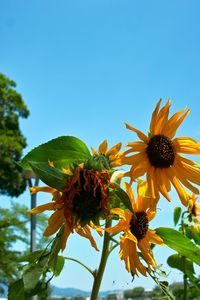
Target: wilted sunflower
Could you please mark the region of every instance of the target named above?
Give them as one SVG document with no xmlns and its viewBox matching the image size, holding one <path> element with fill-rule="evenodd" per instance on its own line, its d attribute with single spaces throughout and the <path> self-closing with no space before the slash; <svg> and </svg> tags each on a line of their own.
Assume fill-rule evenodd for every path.
<svg viewBox="0 0 200 300">
<path fill-rule="evenodd" d="M 29 213 L 35 214 L 52 209 L 54 212 L 50 217 L 48 221 L 48 225 L 44 233 L 45 236 L 49 236 L 55 233 L 64 225 L 64 235 L 62 247 L 62 251 L 66 246 L 66 242 L 69 235 L 75 231 L 80 235 L 88 239 L 93 247 L 98 250 L 95 242 L 91 234 L 90 228 L 96 229 L 99 233 L 99 227 L 96 226 L 101 218 L 106 218 L 109 213 L 109 194 L 108 190 L 112 185 L 110 182 L 110 176 L 107 170 L 98 171 L 91 169 L 85 169 L 83 163 L 75 168 L 71 175 L 68 170 L 65 172 L 69 174 L 65 189 L 62 191 L 58 191 L 57 189 L 46 186 L 47 187 L 35 187 L 31 188 L 31 193 L 36 193 L 40 191 L 51 193 L 54 196 L 51 202 L 32 209 Z"/>
<path fill-rule="evenodd" d="M 108 145 L 107 140 L 104 140 L 99 146 L 98 151 L 96 151 L 92 146 L 92 154 L 97 157 L 101 156 L 102 160 L 105 158 L 105 165 L 107 168 L 108 169 L 114 167 L 119 166 L 121 161 L 120 162 L 121 153 L 118 152 L 120 151 L 122 144 L 120 143 L 118 143 L 112 147 L 113 148 L 108 149 Z"/>
<path fill-rule="evenodd" d="M 127 123 L 125 127 L 135 132 L 141 141 L 137 142 L 129 142 L 127 146 L 131 147 L 129 150 L 125 151 L 121 163 L 131 165 L 130 171 L 126 172 L 124 176 L 130 176 L 132 182 L 136 178 L 145 174 L 152 197 L 156 198 L 160 192 L 161 194 L 170 201 L 170 198 L 168 193 L 171 189 L 171 182 L 178 194 L 182 203 L 187 207 L 190 196 L 188 192 L 184 189 L 183 185 L 197 195 L 200 191 L 190 183 L 200 185 L 200 170 L 196 163 L 182 156 L 178 153 L 193 154 L 200 154 L 200 144 L 191 138 L 185 137 L 174 138 L 176 131 L 182 122 L 189 113 L 190 109 L 181 110 L 168 119 L 170 104 L 170 100 L 168 100 L 165 106 L 160 109 L 161 100 L 159 100 L 153 113 L 148 136 Z M 130 155 L 133 152 L 140 152 L 136 154 Z"/>
<path fill-rule="evenodd" d="M 137 247 L 140 250 L 143 258 L 146 261 L 148 270 L 149 271 L 156 267 L 156 262 L 155 262 L 151 248 L 151 243 L 160 245 L 164 243 L 161 238 L 156 234 L 154 230 L 149 229 L 149 223 L 154 217 L 156 213 L 155 210 L 155 206 L 148 206 L 151 202 L 150 199 L 145 197 L 147 186 L 147 182 L 143 182 L 138 185 L 138 196 L 136 202 L 135 200 L 133 192 L 129 184 L 125 183 L 126 189 L 130 199 L 133 211 L 127 210 L 127 211 L 117 208 L 112 209 L 111 212 L 119 216 L 120 218 L 119 222 L 114 226 L 105 230 L 112 234 L 116 234 L 121 232 L 125 234 L 120 237 L 120 250 L 119 255 L 122 260 L 124 260 L 127 271 L 133 274 L 137 274 L 137 270 L 146 277 L 146 268 L 141 262 L 137 251 Z"/>
</svg>

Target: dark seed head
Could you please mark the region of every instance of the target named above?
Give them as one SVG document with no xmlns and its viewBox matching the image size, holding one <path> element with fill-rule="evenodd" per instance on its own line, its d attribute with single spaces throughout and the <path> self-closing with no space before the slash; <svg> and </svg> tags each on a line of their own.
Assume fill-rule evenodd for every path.
<svg viewBox="0 0 200 300">
<path fill-rule="evenodd" d="M 77 216 L 80 219 L 84 217 L 87 218 L 91 218 L 91 217 L 96 215 L 101 209 L 101 201 L 102 197 L 101 188 L 99 185 L 96 188 L 95 196 L 93 190 L 94 186 L 94 182 L 92 177 L 89 177 L 89 181 L 90 185 L 86 185 L 86 181 L 82 172 L 81 174 L 80 172 L 80 179 L 81 187 L 86 187 L 84 188 L 80 188 L 79 192 L 74 196 L 73 203 L 73 211 Z"/>
<path fill-rule="evenodd" d="M 137 239 L 139 241 L 145 237 L 148 230 L 148 218 L 146 212 L 142 211 L 140 212 L 136 212 L 134 216 L 132 218 L 130 222 L 130 228 L 131 232 Z"/>
<path fill-rule="evenodd" d="M 148 145 L 146 149 L 149 160 L 152 166 L 156 167 L 157 168 L 167 168 L 173 165 L 175 157 L 175 153 L 172 141 L 168 138 L 163 135 L 154 135 L 149 141 Z"/>
</svg>

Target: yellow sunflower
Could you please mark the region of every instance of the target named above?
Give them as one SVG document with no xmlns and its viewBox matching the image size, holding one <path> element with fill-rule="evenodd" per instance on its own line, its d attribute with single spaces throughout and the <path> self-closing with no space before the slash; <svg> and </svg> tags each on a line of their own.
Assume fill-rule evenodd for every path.
<svg viewBox="0 0 200 300">
<path fill-rule="evenodd" d="M 192 196 L 190 200 L 189 199 L 188 213 L 189 217 L 192 221 L 194 225 L 192 227 L 193 230 L 199 231 L 200 229 L 200 219 L 199 221 L 200 213 L 200 204 L 198 203 L 197 202 L 197 195 L 193 194 L 192 195 Z"/>
<path fill-rule="evenodd" d="M 45 211 L 54 211 L 48 221 L 48 225 L 44 233 L 45 236 L 49 236 L 55 233 L 64 225 L 64 236 L 62 246 L 62 250 L 65 249 L 68 236 L 75 231 L 80 235 L 88 239 L 93 247 L 97 250 L 97 246 L 91 234 L 90 228 L 96 229 L 97 232 L 100 233 L 98 222 L 101 218 L 105 219 L 109 213 L 109 200 L 108 187 L 112 187 L 112 183 L 110 183 L 110 175 L 106 170 L 98 171 L 91 169 L 85 169 L 83 164 L 82 164 L 75 168 L 74 172 L 70 175 L 68 180 L 67 180 L 65 189 L 61 192 L 51 187 L 35 187 L 31 188 L 31 193 L 36 193 L 40 191 L 51 193 L 53 197 L 51 202 L 37 207 L 30 210 L 30 214 L 36 214 Z"/>
<path fill-rule="evenodd" d="M 148 270 L 149 271 L 156 267 L 156 263 L 151 249 L 151 244 L 163 244 L 162 239 L 156 234 L 154 230 L 149 229 L 149 223 L 154 217 L 156 213 L 155 206 L 149 206 L 150 202 L 151 203 L 149 198 L 145 197 L 147 188 L 147 182 L 143 182 L 138 185 L 138 194 L 137 201 L 135 201 L 134 195 L 130 185 L 125 182 L 126 190 L 130 199 L 133 210 L 133 212 L 129 210 L 125 211 L 121 209 L 117 208 L 112 209 L 111 212 L 119 216 L 120 218 L 119 222 L 114 226 L 105 230 L 112 234 L 116 234 L 122 232 L 125 234 L 120 237 L 120 250 L 119 255 L 122 260 L 124 260 L 127 271 L 133 274 L 137 274 L 137 270 L 146 277 L 146 268 L 141 262 L 137 251 L 137 247 L 140 250 L 143 258 L 146 261 Z"/>
<path fill-rule="evenodd" d="M 168 193 L 171 189 L 171 183 L 176 190 L 183 205 L 187 206 L 191 195 L 186 191 L 184 186 L 197 195 L 199 191 L 192 183 L 199 185 L 200 183 L 200 170 L 196 162 L 190 160 L 180 155 L 180 153 L 189 154 L 200 154 L 200 144 L 191 138 L 185 137 L 174 138 L 176 131 L 182 122 L 189 113 L 189 109 L 182 110 L 174 114 L 172 117 L 168 118 L 170 104 L 170 100 L 160 109 L 161 100 L 159 100 L 153 113 L 150 124 L 149 134 L 148 136 L 130 125 L 126 123 L 126 128 L 135 132 L 141 141 L 135 142 L 129 142 L 127 146 L 131 147 L 130 149 L 124 152 L 121 163 L 131 165 L 130 170 L 124 174 L 130 177 L 132 182 L 138 177 L 146 174 L 146 177 L 152 197 L 156 198 L 160 192 L 161 194 L 170 201 L 170 197 Z M 135 154 L 131 154 L 134 152 L 139 152 Z"/>
<path fill-rule="evenodd" d="M 120 161 L 121 153 L 118 152 L 120 151 L 122 144 L 120 143 L 118 143 L 112 147 L 113 148 L 108 149 L 108 145 L 107 140 L 104 140 L 99 146 L 98 151 L 91 147 L 93 156 L 94 155 L 97 156 L 103 155 L 107 160 L 110 168 L 111 167 L 115 167 L 120 165 Z"/>
</svg>

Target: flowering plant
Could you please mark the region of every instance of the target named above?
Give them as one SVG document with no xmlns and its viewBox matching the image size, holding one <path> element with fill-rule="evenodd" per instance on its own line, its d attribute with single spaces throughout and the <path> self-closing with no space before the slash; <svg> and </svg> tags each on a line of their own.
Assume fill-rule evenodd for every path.
<svg viewBox="0 0 200 300">
<path fill-rule="evenodd" d="M 9 300 L 25 299 L 32 295 L 44 293 L 52 277 L 59 275 L 64 266 L 65 259 L 70 259 L 79 263 L 91 273 L 94 279 L 91 295 L 92 300 L 97 299 L 107 260 L 112 250 L 119 246 L 119 257 L 124 262 L 126 270 L 133 276 L 151 276 L 160 287 L 167 299 L 175 299 L 166 286 L 159 280 L 157 274 L 158 267 L 153 254 L 154 245 L 166 245 L 177 252 L 168 258 L 169 265 L 184 273 L 184 294 L 186 298 L 189 281 L 199 285 L 199 279 L 195 277 L 193 264 L 200 265 L 200 247 L 199 223 L 200 209 L 196 198 L 199 191 L 197 187 L 200 183 L 200 171 L 199 164 L 187 158 L 181 154 L 200 154 L 200 144 L 190 137 L 175 137 L 176 131 L 189 112 L 189 109 L 182 110 L 169 117 L 170 100 L 160 109 L 161 99 L 157 104 L 151 119 L 149 130 L 147 135 L 127 123 L 125 127 L 138 135 L 139 141 L 127 143 L 128 150 L 123 151 L 121 142 L 109 149 L 105 139 L 96 151 L 93 147 L 91 153 L 85 143 L 76 137 L 70 136 L 59 137 L 37 147 L 27 154 L 19 165 L 26 170 L 32 170 L 46 186 L 35 186 L 30 189 L 32 194 L 43 192 L 50 194 L 48 203 L 33 208 L 29 213 L 36 214 L 46 211 L 52 211 L 44 235 L 49 236 L 54 235 L 51 242 L 43 249 L 34 252 L 24 258 L 27 263 L 23 268 L 22 278 L 10 286 L 9 293 Z M 94 272 L 78 260 L 62 256 L 62 251 L 67 247 L 68 237 L 72 234 L 77 234 L 87 239 L 95 251 L 99 249 L 92 234 L 95 230 L 103 239 L 103 244 L 99 266 Z M 170 202 L 171 185 L 175 188 L 182 206 L 174 208 L 174 225 L 181 224 L 178 230 L 162 227 L 155 229 L 150 229 L 149 224 L 152 219 L 156 217 L 158 204 L 161 194 Z M 20 296 L 16 299 L 16 289 Z M 135 184 L 137 193 L 132 190 Z"/>
</svg>

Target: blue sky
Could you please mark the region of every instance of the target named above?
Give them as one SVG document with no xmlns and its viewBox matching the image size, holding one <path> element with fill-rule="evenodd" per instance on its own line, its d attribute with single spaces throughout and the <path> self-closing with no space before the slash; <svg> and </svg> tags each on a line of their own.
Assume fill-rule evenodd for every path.
<svg viewBox="0 0 200 300">
<path fill-rule="evenodd" d="M 0 34 L 1 38 L 0 55 L 0 71 L 17 82 L 17 89 L 22 95 L 30 111 L 30 118 L 21 121 L 21 130 L 26 137 L 28 145 L 23 154 L 40 144 L 61 135 L 74 135 L 85 141 L 88 146 L 97 147 L 103 139 L 107 139 L 110 146 L 120 141 L 124 144 L 137 139 L 132 132 L 128 132 L 123 125 L 126 121 L 138 128 L 147 132 L 152 111 L 158 99 L 163 97 L 163 104 L 168 98 L 172 98 L 172 113 L 187 106 L 191 109 L 191 113 L 179 129 L 178 134 L 200 139 L 199 107 L 200 89 L 200 24 L 199 15 L 200 5 L 199 1 L 174 1 L 94 0 L 57 0 L 40 0 L 28 1 L 0 0 Z M 133 283 L 119 258 L 116 250 L 109 261 L 102 285 L 102 290 L 120 288 L 126 289 L 141 285 L 149 287 L 154 285 L 151 280 L 141 277 Z M 54 281 L 60 287 L 76 287 L 89 290 L 92 283 L 90 275 L 73 263 L 68 262 L 62 275 Z M 92 267 L 97 267 L 99 255 L 84 241 L 76 236 L 71 236 L 65 255 L 81 259 Z M 171 205 L 164 198 L 160 204 L 160 211 L 153 225 L 154 227 L 165 226 L 172 226 L 172 213 L 174 206 L 177 202 L 175 193 Z M 158 249 L 155 254 L 161 264 L 169 253 L 165 248 Z M 15 200 L 29 205 L 29 193 L 25 194 Z M 178 275 L 173 270 L 170 275 L 170 281 L 176 280 Z M 45 202 L 49 199 L 38 196 L 38 203 Z M 7 202 L 6 197 L 1 198 Z"/>
</svg>

